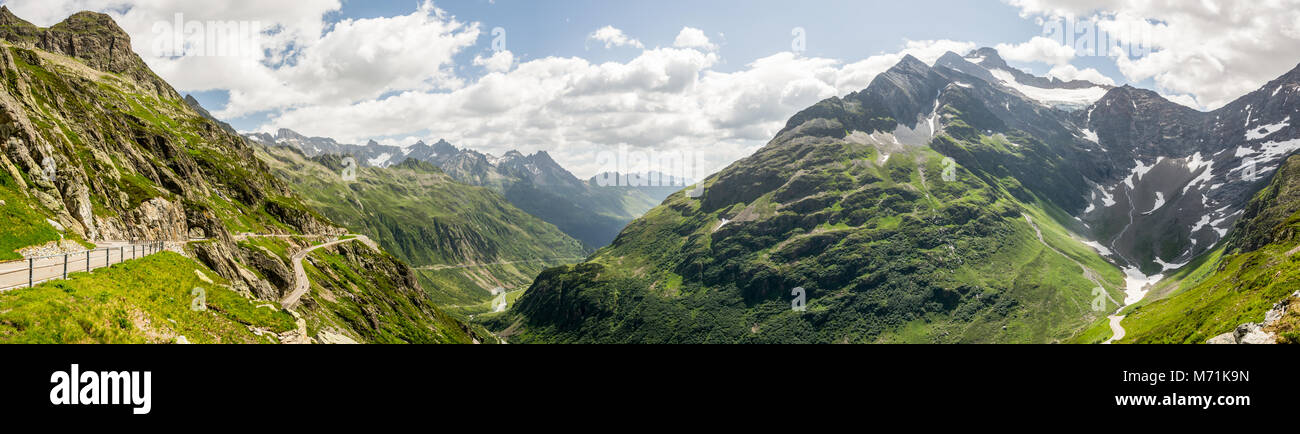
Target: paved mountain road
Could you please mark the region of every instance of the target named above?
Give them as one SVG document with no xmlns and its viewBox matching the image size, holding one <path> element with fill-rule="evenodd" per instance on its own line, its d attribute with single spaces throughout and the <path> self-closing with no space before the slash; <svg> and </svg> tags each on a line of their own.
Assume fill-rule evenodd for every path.
<svg viewBox="0 0 1300 434">
<path fill-rule="evenodd" d="M 89 261 L 87 259 L 87 250 L 66 255 L 66 268 L 68 275 L 95 270 L 108 266 L 158 253 L 158 249 L 151 243 L 132 243 L 124 241 L 100 241 L 95 250 L 90 250 Z M 30 278 L 31 283 L 36 284 L 63 278 L 65 267 L 65 255 L 57 255 L 36 259 L 30 262 L 26 259 L 0 263 L 0 291 L 28 287 Z M 29 264 L 33 270 L 29 276 Z"/>
<path fill-rule="evenodd" d="M 294 283 L 294 290 L 289 294 L 282 298 L 281 303 L 282 307 L 286 309 L 292 309 L 300 301 L 301 297 L 307 293 L 310 288 L 310 282 L 306 274 L 303 262 L 307 255 L 316 250 L 348 242 L 359 241 L 377 251 L 379 250 L 378 245 L 373 241 L 367 237 L 362 235 L 356 235 L 354 238 L 344 239 L 333 241 L 308 248 L 294 254 L 291 259 L 294 269 L 295 276 Z"/>
</svg>

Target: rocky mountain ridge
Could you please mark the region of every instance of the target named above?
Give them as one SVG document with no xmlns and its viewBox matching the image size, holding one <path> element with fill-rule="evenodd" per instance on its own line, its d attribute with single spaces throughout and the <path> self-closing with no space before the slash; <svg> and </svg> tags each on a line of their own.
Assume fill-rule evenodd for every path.
<svg viewBox="0 0 1300 434">
<path fill-rule="evenodd" d="M 411 159 L 431 163 L 460 182 L 489 188 L 502 194 L 515 206 L 555 226 L 593 249 L 608 244 L 626 224 L 657 204 L 658 200 L 639 189 L 608 188 L 580 180 L 559 164 L 545 150 L 527 156 L 517 151 L 511 151 L 499 157 L 469 149 L 460 149 L 442 139 L 431 146 L 421 141 L 404 148 L 382 145 L 372 141 L 365 145 L 341 144 L 331 138 L 307 137 L 291 130 L 281 129 L 274 135 L 263 133 L 245 134 L 247 139 L 266 145 L 282 145 L 295 147 L 308 157 L 330 154 L 353 156 L 360 166 L 391 167 Z"/>
</svg>

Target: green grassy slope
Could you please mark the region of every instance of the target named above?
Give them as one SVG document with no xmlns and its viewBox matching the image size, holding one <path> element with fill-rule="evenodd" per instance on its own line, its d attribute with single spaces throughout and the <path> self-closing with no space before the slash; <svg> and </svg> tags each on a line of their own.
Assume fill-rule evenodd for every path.
<svg viewBox="0 0 1300 434">
<path fill-rule="evenodd" d="M 175 343 L 181 335 L 192 343 L 278 343 L 274 334 L 295 329 L 294 318 L 276 303 L 246 298 L 231 290 L 227 282 L 205 267 L 178 254 L 165 252 L 90 273 L 76 273 L 68 279 L 0 293 L 0 343 Z M 196 289 L 201 289 L 205 302 L 197 304 Z M 202 273 L 214 283 L 203 282 L 198 273 Z"/>
<path fill-rule="evenodd" d="M 1119 298 L 1122 274 L 1081 243 L 1072 240 L 1052 207 L 1019 200 L 999 180 L 960 169 L 955 182 L 942 182 L 942 156 L 923 147 L 894 153 L 881 165 L 881 151 L 846 140 L 796 140 L 792 143 L 776 143 L 705 182 L 709 194 L 701 201 L 678 194 L 630 226 L 613 245 L 600 251 L 590 263 L 546 271 L 522 298 L 513 313 L 488 317 L 489 326 L 516 342 L 1041 342 L 1061 342 L 1079 333 L 1119 306 L 1107 299 L 1101 311 L 1091 309 L 1093 284 L 1075 261 L 1094 269 L 1110 298 Z M 791 291 L 798 286 L 807 290 L 808 311 L 791 311 Z M 1024 216 L 1029 215 L 1043 232 L 1045 246 Z M 957 145 L 969 145 L 977 140 L 944 138 Z M 716 193 L 740 200 L 713 201 Z"/>
<path fill-rule="evenodd" d="M 358 342 L 381 343 L 472 343 L 476 338 L 469 328 L 434 305 L 427 294 L 416 283 L 414 276 L 406 265 L 384 253 L 377 253 L 360 243 L 353 242 L 314 251 L 304 266 L 312 283 L 310 292 L 300 311 L 307 319 L 308 335 L 317 336 L 322 329 L 351 337 Z M 382 273 L 362 273 L 377 267 L 390 268 Z"/>
<path fill-rule="evenodd" d="M 368 235 L 387 250 L 415 267 L 421 285 L 429 291 L 435 302 L 442 305 L 465 306 L 483 303 L 491 298 L 490 290 L 496 288 L 518 288 L 528 285 L 545 267 L 577 261 L 588 255 L 581 244 L 555 227 L 514 207 L 499 194 L 486 188 L 469 186 L 455 181 L 431 164 L 412 161 L 388 168 L 367 167 L 359 170 L 355 183 L 342 180 L 342 160 L 328 155 L 309 160 L 291 147 L 259 147 L 258 155 L 283 179 L 305 198 L 310 205 L 332 220 L 356 232 Z M 467 266 L 458 268 L 442 268 L 438 266 Z"/>
</svg>

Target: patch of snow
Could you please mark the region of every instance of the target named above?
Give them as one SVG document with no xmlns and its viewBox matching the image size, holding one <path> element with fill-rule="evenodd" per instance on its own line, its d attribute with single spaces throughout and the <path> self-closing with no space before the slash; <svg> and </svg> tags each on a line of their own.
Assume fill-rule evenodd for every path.
<svg viewBox="0 0 1300 434">
<path fill-rule="evenodd" d="M 1186 194 L 1194 186 L 1199 187 L 1212 180 L 1213 176 L 1213 160 L 1203 160 L 1200 153 L 1198 152 L 1191 157 L 1186 162 L 1188 170 L 1192 173 L 1196 173 L 1198 170 L 1202 170 L 1197 177 L 1191 180 L 1183 189 L 1183 194 Z"/>
<path fill-rule="evenodd" d="M 380 167 L 383 163 L 388 161 L 393 156 L 389 153 L 384 153 L 367 161 L 372 166 L 376 167 Z"/>
<path fill-rule="evenodd" d="M 1162 260 L 1158 257 L 1154 257 L 1154 262 L 1162 266 L 1162 271 L 1166 271 L 1175 270 L 1179 269 L 1187 265 L 1190 261 L 1185 262 L 1181 263 L 1168 263 Z"/>
<path fill-rule="evenodd" d="M 1084 241 L 1083 244 L 1087 245 L 1095 250 L 1103 256 L 1110 256 L 1114 253 L 1112 251 L 1101 244 L 1094 241 Z"/>
<path fill-rule="evenodd" d="M 1114 200 L 1114 196 L 1106 192 L 1104 188 L 1098 185 L 1098 191 L 1101 193 L 1104 206 L 1108 208 L 1116 205 L 1117 201 Z"/>
<path fill-rule="evenodd" d="M 963 88 L 972 88 L 972 85 L 966 83 L 960 82 L 954 82 L 953 84 Z"/>
<path fill-rule="evenodd" d="M 1080 131 L 1082 132 L 1084 138 L 1094 143 L 1099 144 L 1099 137 L 1096 132 L 1089 129 L 1084 129 Z"/>
<path fill-rule="evenodd" d="M 1263 139 L 1289 126 L 1290 118 L 1289 116 L 1279 123 L 1267 125 L 1260 128 L 1250 130 L 1246 132 L 1246 140 L 1253 141 Z M 1260 133 L 1261 130 L 1265 132 Z"/>
<path fill-rule="evenodd" d="M 1211 218 L 1208 214 L 1202 216 L 1200 220 L 1193 226 L 1190 233 L 1194 235 L 1196 233 L 1211 223 Z"/>
<path fill-rule="evenodd" d="M 1152 210 L 1142 214 L 1145 215 L 1149 215 L 1153 213 L 1161 208 L 1166 204 L 1164 194 L 1160 192 L 1156 192 L 1157 198 Z"/>
<path fill-rule="evenodd" d="M 1293 139 L 1288 141 L 1276 142 L 1270 142 L 1264 143 L 1259 151 L 1252 151 L 1244 155 L 1251 155 L 1259 152 L 1259 157 L 1252 158 L 1248 160 L 1243 160 L 1242 165 L 1236 169 L 1232 169 L 1229 173 L 1242 171 L 1252 163 L 1258 166 L 1270 163 L 1297 150 L 1300 150 L 1300 139 Z M 1259 168 L 1258 173 L 1262 173 L 1274 170 L 1276 168 L 1271 167 L 1267 168 Z M 1238 156 L 1244 156 L 1239 148 Z"/>
<path fill-rule="evenodd" d="M 1156 164 L 1158 164 L 1160 160 L 1150 166 L 1146 166 L 1139 160 L 1135 160 L 1136 165 L 1129 177 L 1126 178 L 1124 182 L 1131 189 L 1135 188 L 1135 181 L 1141 181 L 1144 175 L 1154 168 Z"/>
<path fill-rule="evenodd" d="M 1151 285 L 1159 282 L 1163 277 L 1163 275 L 1156 275 L 1148 276 L 1141 272 L 1138 268 L 1132 267 L 1123 268 L 1125 274 L 1126 294 L 1125 305 L 1132 305 L 1142 300 L 1146 295 Z"/>
<path fill-rule="evenodd" d="M 882 153 L 878 159 L 877 162 L 878 165 L 883 166 L 889 160 L 890 156 L 890 154 L 886 153 Z"/>
<path fill-rule="evenodd" d="M 1219 226 L 1227 222 L 1227 220 L 1243 212 L 1239 210 L 1239 211 L 1228 215 L 1218 220 L 1211 222 L 1210 225 L 1218 234 L 1220 238 L 1225 237 L 1228 232 L 1231 228 L 1231 226 L 1228 226 L 1221 228 Z"/>
<path fill-rule="evenodd" d="M 940 90 L 936 97 L 934 108 L 930 117 L 928 120 L 930 131 L 930 138 L 934 137 L 936 132 L 936 128 L 935 123 L 938 117 L 938 111 L 940 107 L 940 99 L 942 95 L 942 90 Z"/>
<path fill-rule="evenodd" d="M 1000 69 L 989 70 L 1002 84 L 1019 92 L 1027 97 L 1050 107 L 1063 106 L 1084 107 L 1094 104 L 1106 95 L 1107 89 L 1098 86 L 1080 89 L 1052 89 L 1036 87 L 1022 84 L 1015 80 L 1015 76 L 1011 72 Z"/>
</svg>

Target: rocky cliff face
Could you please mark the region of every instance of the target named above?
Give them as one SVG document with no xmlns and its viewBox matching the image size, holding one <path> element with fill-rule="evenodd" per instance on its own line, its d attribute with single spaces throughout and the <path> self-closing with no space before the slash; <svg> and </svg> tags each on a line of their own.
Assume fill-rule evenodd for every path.
<svg viewBox="0 0 1300 434">
<path fill-rule="evenodd" d="M 1224 240 L 1233 223 L 1240 218 L 1251 195 L 1265 186 L 1288 154 L 1300 148 L 1300 130 L 1291 125 L 1291 117 L 1300 116 L 1298 69 L 1214 112 L 1200 112 L 1171 102 L 1152 92 L 1128 87 L 1114 89 L 1090 108 L 1072 114 L 1081 135 L 1100 146 L 1088 158 L 1112 162 L 1115 170 L 1090 180 L 1097 187 L 1087 195 L 1088 207 L 1076 214 L 1089 225 L 1093 238 L 1114 252 L 1115 259 L 1147 275 L 1160 275 L 1178 269 Z"/>
<path fill-rule="evenodd" d="M 0 7 L 0 38 L 13 44 L 37 49 L 78 59 L 94 69 L 123 75 L 132 79 L 160 98 L 179 99 L 178 95 L 173 88 L 151 71 L 144 62 L 132 49 L 130 37 L 108 15 L 91 12 L 80 12 L 47 29 L 39 28 L 11 13 L 7 7 Z"/>
</svg>

